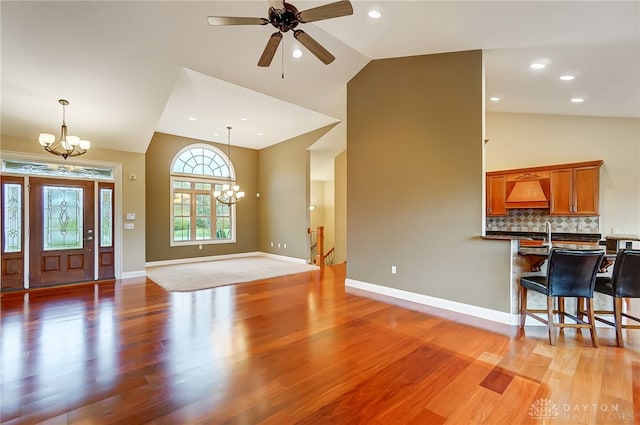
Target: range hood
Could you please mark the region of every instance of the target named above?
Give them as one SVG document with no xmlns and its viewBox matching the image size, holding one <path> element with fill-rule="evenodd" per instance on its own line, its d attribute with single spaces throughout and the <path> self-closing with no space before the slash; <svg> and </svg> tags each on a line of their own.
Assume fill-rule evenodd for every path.
<svg viewBox="0 0 640 425">
<path fill-rule="evenodd" d="M 525 178 L 515 181 L 511 186 L 511 190 L 508 189 L 508 195 L 506 201 L 506 209 L 527 208 L 549 208 L 549 179 Z"/>
</svg>

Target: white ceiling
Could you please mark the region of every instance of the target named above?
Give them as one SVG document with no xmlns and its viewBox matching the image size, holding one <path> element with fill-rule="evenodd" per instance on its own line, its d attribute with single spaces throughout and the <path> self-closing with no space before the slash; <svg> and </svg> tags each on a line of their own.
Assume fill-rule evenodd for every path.
<svg viewBox="0 0 640 425">
<path fill-rule="evenodd" d="M 60 97 L 70 101 L 66 117 L 70 132 L 91 140 L 94 146 L 144 153 L 155 130 L 203 140 L 226 142 L 226 126 L 232 126 L 231 144 L 258 149 L 335 122 L 346 120 L 346 83 L 371 59 L 478 49 L 485 49 L 486 95 L 501 97 L 498 103 L 487 101 L 487 109 L 497 111 L 598 116 L 640 117 L 640 1 L 574 1 L 556 2 L 494 1 L 352 1 L 355 15 L 302 25 L 303 29 L 337 57 L 328 67 L 307 52 L 298 60 L 289 55 L 298 42 L 288 33 L 270 68 L 260 68 L 255 65 L 274 27 L 269 26 L 208 26 L 207 15 L 267 17 L 268 1 L 143 1 L 139 2 L 97 1 L 5 1 L 0 2 L 2 47 L 1 102 L 2 134 L 37 140 L 38 132 L 58 133 L 61 122 Z M 341 123 L 314 145 L 319 161 L 343 150 L 347 132 Z M 292 0 L 300 11 L 329 2 Z M 540 60 L 549 64 L 543 71 L 531 71 L 528 64 Z M 371 20 L 366 13 L 376 7 L 383 15 L 380 20 Z M 571 82 L 560 81 L 558 77 L 569 72 L 577 77 Z M 571 96 L 586 99 L 581 105 L 569 102 Z M 315 178 L 324 179 L 319 170 Z"/>
</svg>

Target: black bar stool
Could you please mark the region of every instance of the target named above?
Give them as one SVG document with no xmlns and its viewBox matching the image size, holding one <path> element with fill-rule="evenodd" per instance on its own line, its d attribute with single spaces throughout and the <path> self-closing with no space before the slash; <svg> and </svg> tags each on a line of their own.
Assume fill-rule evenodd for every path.
<svg viewBox="0 0 640 425">
<path fill-rule="evenodd" d="M 613 266 L 613 272 L 611 277 L 597 277 L 594 291 L 613 297 L 613 310 L 599 310 L 595 312 L 598 315 L 602 314 L 613 315 L 614 323 L 597 315 L 595 319 L 614 327 L 616 331 L 616 339 L 618 347 L 624 347 L 624 343 L 622 333 L 622 328 L 635 329 L 640 329 L 640 318 L 628 314 L 622 311 L 622 298 L 640 298 L 640 250 L 624 249 L 618 251 L 615 262 Z M 621 322 L 623 317 L 634 321 L 639 324 L 627 323 Z"/>
<path fill-rule="evenodd" d="M 549 333 L 549 343 L 555 346 L 556 336 L 555 328 L 589 328 L 593 346 L 598 347 L 592 301 L 596 277 L 599 266 L 604 256 L 604 250 L 569 250 L 553 248 L 550 252 L 547 264 L 547 272 L 545 276 L 528 276 L 520 278 L 520 311 L 521 319 L 520 328 L 524 328 L 526 317 L 529 316 L 547 325 Z M 532 290 L 547 296 L 547 309 L 529 309 L 527 303 L 527 296 L 528 290 Z M 578 308 L 575 316 L 564 311 L 564 297 L 571 297 L 576 298 L 579 307 L 581 299 L 586 299 L 586 312 Z M 576 323 L 565 323 L 565 317 L 572 319 Z M 554 308 L 554 301 L 557 297 L 558 301 L 558 308 Z M 559 322 L 554 322 L 554 314 L 558 314 Z M 546 320 L 538 314 L 547 313 Z"/>
</svg>

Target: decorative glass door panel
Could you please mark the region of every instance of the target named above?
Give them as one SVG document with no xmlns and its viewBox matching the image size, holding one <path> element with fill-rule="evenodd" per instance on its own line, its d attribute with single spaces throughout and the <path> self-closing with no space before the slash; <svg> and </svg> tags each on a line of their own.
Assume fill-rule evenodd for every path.
<svg viewBox="0 0 640 425">
<path fill-rule="evenodd" d="M 99 211 L 99 236 L 98 257 L 99 279 L 110 279 L 115 277 L 114 238 L 114 183 L 99 182 L 99 190 L 98 205 Z"/>
<path fill-rule="evenodd" d="M 44 200 L 43 204 L 44 210 L 42 227 L 44 235 L 44 243 L 43 250 L 47 251 L 65 249 L 80 249 L 83 245 L 83 192 L 82 188 L 58 186 L 43 186 L 43 192 Z"/>
<path fill-rule="evenodd" d="M 2 261 L 0 280 L 2 290 L 22 289 L 24 285 L 24 225 L 23 221 L 24 211 L 23 207 L 24 203 L 24 179 L 21 177 L 3 176 L 1 180 L 2 184 L 1 192 L 2 206 L 0 210 L 2 230 L 2 240 L 1 255 Z"/>
<path fill-rule="evenodd" d="M 94 182 L 54 179 L 30 178 L 30 223 L 32 239 L 30 245 L 30 287 L 94 280 L 94 261 L 93 252 L 94 244 Z"/>
</svg>

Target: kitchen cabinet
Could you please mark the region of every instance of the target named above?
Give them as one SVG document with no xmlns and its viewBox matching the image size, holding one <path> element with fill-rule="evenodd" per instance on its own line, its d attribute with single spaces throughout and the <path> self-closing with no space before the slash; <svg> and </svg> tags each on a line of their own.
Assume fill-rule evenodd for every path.
<svg viewBox="0 0 640 425">
<path fill-rule="evenodd" d="M 598 215 L 599 193 L 599 174 L 600 164 L 594 165 L 553 170 L 551 172 L 551 184 L 550 215 L 570 216 L 583 215 Z"/>
<path fill-rule="evenodd" d="M 507 216 L 506 203 L 506 175 L 487 175 L 486 182 L 486 216 Z"/>
</svg>

